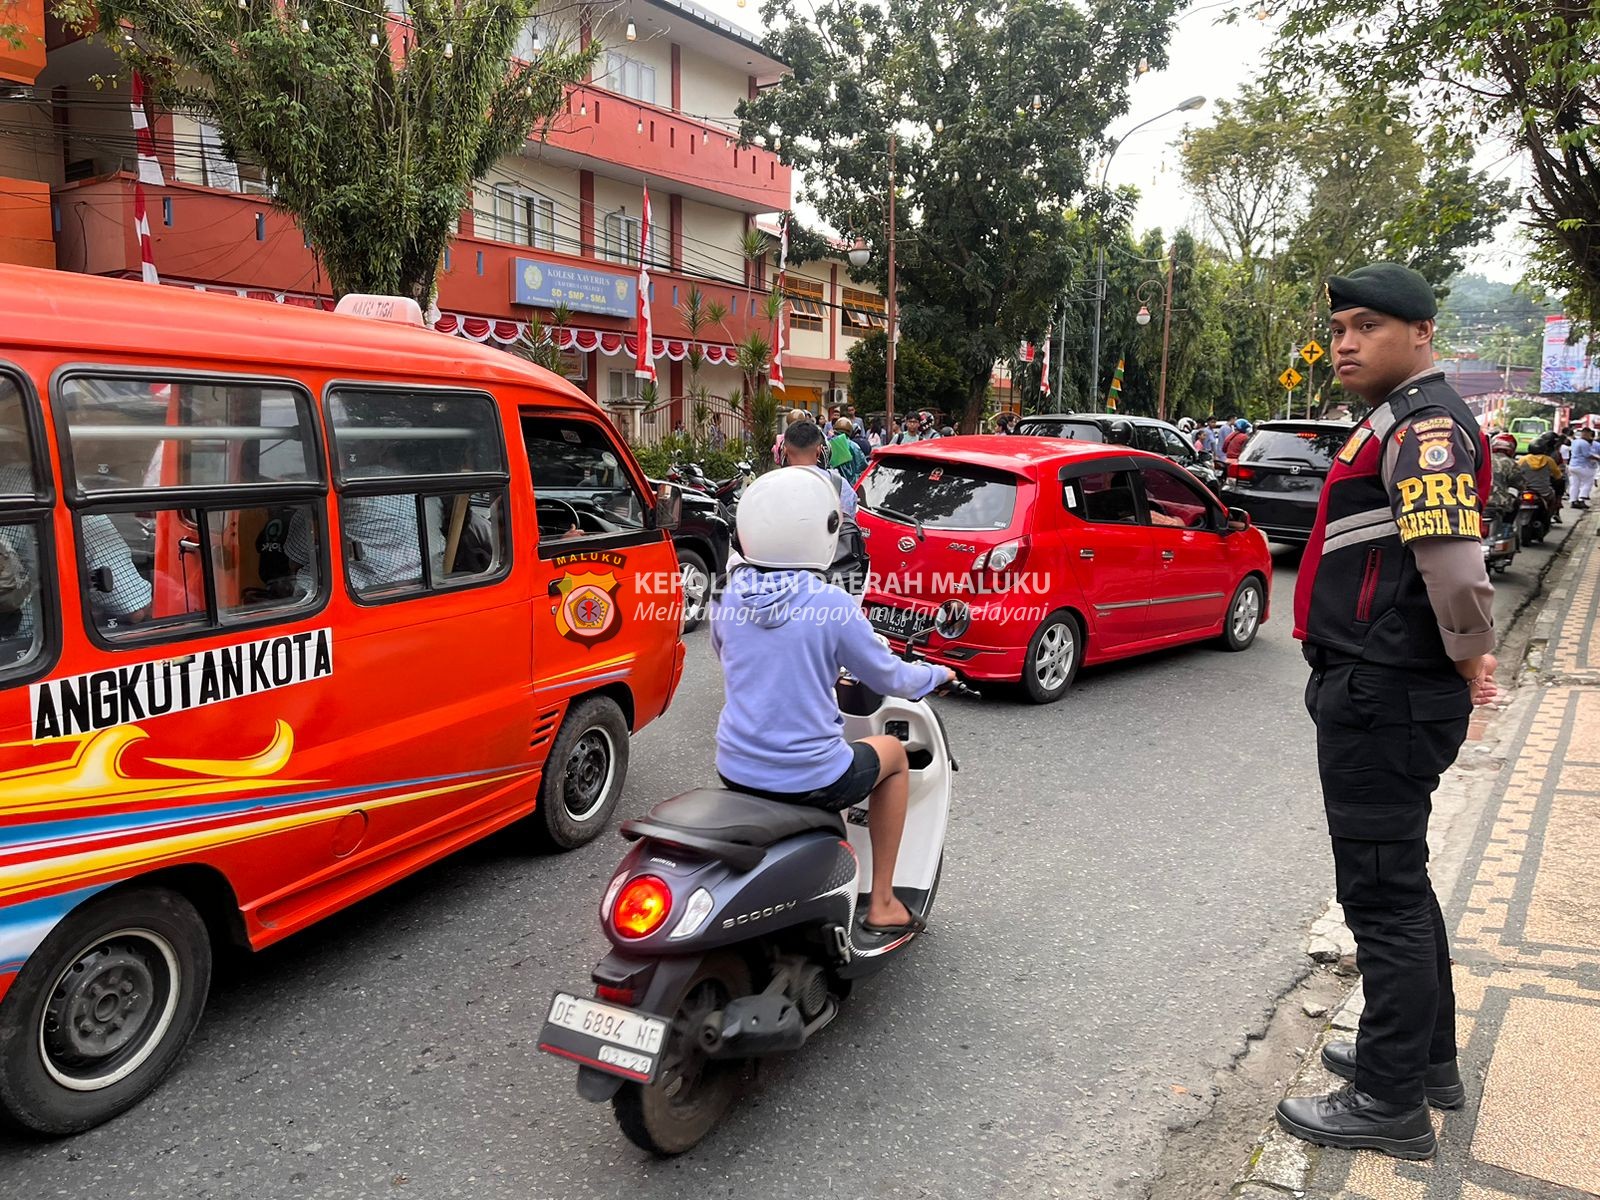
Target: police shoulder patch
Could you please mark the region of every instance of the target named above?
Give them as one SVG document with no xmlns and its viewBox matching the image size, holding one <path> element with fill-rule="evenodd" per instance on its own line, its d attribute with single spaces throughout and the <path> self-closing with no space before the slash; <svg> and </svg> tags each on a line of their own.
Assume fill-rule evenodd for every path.
<svg viewBox="0 0 1600 1200">
<path fill-rule="evenodd" d="M 1337 456 L 1338 460 L 1347 465 L 1352 464 L 1367 441 L 1372 435 L 1372 431 L 1368 426 L 1362 425 L 1355 429 Z"/>
</svg>

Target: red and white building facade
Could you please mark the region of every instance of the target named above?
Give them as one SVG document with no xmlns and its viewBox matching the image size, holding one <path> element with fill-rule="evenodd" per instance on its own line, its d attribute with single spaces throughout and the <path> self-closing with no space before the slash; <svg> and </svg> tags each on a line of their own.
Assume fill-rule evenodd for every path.
<svg viewBox="0 0 1600 1200">
<path fill-rule="evenodd" d="M 572 88 L 547 139 L 531 139 L 472 186 L 438 280 L 439 329 L 477 341 L 509 346 L 535 316 L 547 325 L 558 300 L 573 312 L 569 324 L 555 331 L 569 378 L 614 411 L 624 429 L 648 441 L 685 420 L 689 337 L 680 312 L 693 288 L 728 310 L 726 318 L 699 334 L 707 359 L 699 381 L 717 398 L 737 397 L 742 386 L 732 346 L 754 328 L 773 335 L 762 301 L 776 274 L 776 253 L 752 265 L 741 252 L 745 232 L 791 206 L 792 172 L 767 148 L 739 146 L 734 115 L 738 102 L 782 77 L 784 65 L 764 54 L 755 35 L 685 1 L 639 0 L 630 7 L 561 7 L 559 17 L 531 22 L 518 53 L 527 56 L 564 41 L 604 46 L 589 82 Z M 0 261 L 138 279 L 143 265 L 133 212 L 139 164 L 129 89 L 97 89 L 92 77 L 117 73 L 121 64 L 101 37 L 78 38 L 45 13 L 43 0 L 15 0 L 25 37 L 21 51 L 0 46 Z M 272 302 L 331 307 L 328 281 L 292 217 L 273 208 L 261 171 L 226 158 L 217 132 L 185 113 L 154 110 L 150 122 L 162 182 L 143 184 L 151 257 L 162 284 L 241 293 Z M 882 325 L 882 297 L 851 284 L 841 261 L 791 267 L 785 317 L 785 402 L 815 409 L 844 400 L 852 339 Z M 638 277 L 641 198 L 648 183 L 654 213 L 649 242 L 654 347 L 662 408 L 643 414 L 634 369 L 637 317 L 628 282 Z M 404 23 L 403 5 L 394 0 L 391 26 Z"/>
</svg>

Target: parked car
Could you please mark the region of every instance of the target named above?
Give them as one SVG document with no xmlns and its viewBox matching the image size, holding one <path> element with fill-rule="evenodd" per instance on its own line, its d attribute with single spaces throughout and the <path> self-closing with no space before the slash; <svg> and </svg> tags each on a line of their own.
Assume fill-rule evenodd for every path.
<svg viewBox="0 0 1600 1200">
<path fill-rule="evenodd" d="M 1349 421 L 1280 420 L 1258 423 L 1236 462 L 1228 463 L 1221 496 L 1227 505 L 1248 512 L 1254 525 L 1271 541 L 1302 545 L 1307 543 L 1317 512 L 1321 491 L 1333 459 L 1349 438 L 1354 427 Z"/>
<path fill-rule="evenodd" d="M 732 517 L 727 507 L 711 495 L 685 487 L 682 491 L 682 511 L 680 524 L 671 534 L 684 586 L 685 615 L 683 628 L 686 633 L 703 623 L 714 591 L 726 575 L 732 537 Z M 663 481 L 652 480 L 653 485 L 660 489 Z"/>
<path fill-rule="evenodd" d="M 873 575 L 863 605 L 874 626 L 897 647 L 931 621 L 938 606 L 950 599 L 970 606 L 971 625 L 964 637 L 923 650 L 928 659 L 951 666 L 969 680 L 1017 682 L 1033 703 L 1054 702 L 1067 691 L 1080 667 L 1190 642 L 1218 639 L 1233 651 L 1248 648 L 1267 616 L 1272 565 L 1265 540 L 1242 513 L 1231 514 L 1194 477 L 1162 455 L 1082 441 L 1012 435 L 947 438 L 878 450 L 860 485 L 859 523 L 866 537 Z"/>
<path fill-rule="evenodd" d="M 1137 449 L 1164 456 L 1182 465 L 1216 493 L 1223 479 L 1220 468 L 1211 455 L 1196 450 L 1191 440 L 1174 426 L 1158 419 L 1112 413 L 1055 413 L 1022 417 L 1012 432 L 1018 435 L 1064 438 L 1110 444 L 1118 442 L 1112 428 L 1120 421 L 1131 426 L 1131 442 L 1126 443 Z"/>
</svg>

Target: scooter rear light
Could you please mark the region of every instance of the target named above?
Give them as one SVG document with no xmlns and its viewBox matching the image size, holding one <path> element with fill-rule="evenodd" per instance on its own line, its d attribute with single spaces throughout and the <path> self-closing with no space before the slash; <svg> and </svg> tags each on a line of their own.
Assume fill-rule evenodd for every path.
<svg viewBox="0 0 1600 1200">
<path fill-rule="evenodd" d="M 683 913 L 669 937 L 669 940 L 681 940 L 694 935 L 702 926 L 711 912 L 714 905 L 712 896 L 705 888 L 698 888 L 691 896 L 684 908 Z"/>
<path fill-rule="evenodd" d="M 597 998 L 609 1002 L 627 1006 L 635 1003 L 635 990 L 631 987 L 620 987 L 601 984 L 596 987 Z"/>
<path fill-rule="evenodd" d="M 662 926 L 671 910 L 672 900 L 670 888 L 661 878 L 651 875 L 641 875 L 630 880 L 619 892 L 611 913 L 612 924 L 623 937 L 646 938 Z"/>
</svg>

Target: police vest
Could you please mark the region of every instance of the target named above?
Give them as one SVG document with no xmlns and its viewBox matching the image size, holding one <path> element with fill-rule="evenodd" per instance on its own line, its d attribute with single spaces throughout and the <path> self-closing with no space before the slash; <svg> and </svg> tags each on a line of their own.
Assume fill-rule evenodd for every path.
<svg viewBox="0 0 1600 1200">
<path fill-rule="evenodd" d="M 1440 372 L 1416 381 L 1391 397 L 1360 424 L 1334 460 L 1320 497 L 1318 514 L 1299 570 L 1296 589 L 1294 636 L 1316 646 L 1378 664 L 1411 668 L 1437 668 L 1450 664 L 1420 570 L 1402 540 L 1381 471 L 1385 449 L 1398 424 L 1416 416 L 1448 416 L 1468 434 L 1476 452 L 1476 462 L 1458 464 L 1453 473 L 1456 487 L 1474 486 L 1473 505 L 1479 512 L 1493 482 L 1489 450 L 1475 418 Z"/>
</svg>

